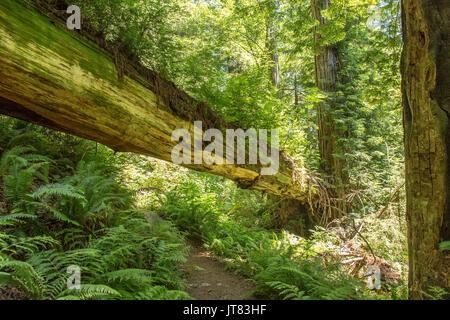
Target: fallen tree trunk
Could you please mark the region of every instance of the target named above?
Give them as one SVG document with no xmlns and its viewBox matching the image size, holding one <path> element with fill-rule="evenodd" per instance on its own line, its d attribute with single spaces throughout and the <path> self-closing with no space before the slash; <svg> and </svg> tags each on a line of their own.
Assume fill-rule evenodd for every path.
<svg viewBox="0 0 450 320">
<path fill-rule="evenodd" d="M 226 125 L 207 105 L 198 102 L 155 73 L 146 69 L 136 61 L 111 50 L 105 41 L 95 36 L 67 30 L 64 21 L 52 14 L 45 16 L 35 6 L 27 7 L 12 0 L 1 0 L 0 8 L 0 113 L 99 142 L 121 152 L 132 152 L 147 155 L 171 162 L 171 151 L 178 142 L 173 142 L 170 137 L 175 129 L 184 128 L 193 131 L 193 120 L 202 120 L 206 127 L 223 129 Z M 311 183 L 305 171 L 297 168 L 294 162 L 282 154 L 278 173 L 274 175 L 260 175 L 261 165 L 222 165 L 194 164 L 185 166 L 195 170 L 207 172 L 234 180 L 242 187 L 263 191 L 290 199 L 295 199 L 304 204 L 309 203 L 315 197 Z"/>
</svg>

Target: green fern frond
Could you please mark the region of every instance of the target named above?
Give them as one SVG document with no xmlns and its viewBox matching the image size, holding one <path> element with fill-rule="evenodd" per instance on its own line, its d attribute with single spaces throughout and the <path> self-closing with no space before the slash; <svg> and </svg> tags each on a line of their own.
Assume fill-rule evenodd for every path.
<svg viewBox="0 0 450 320">
<path fill-rule="evenodd" d="M 17 146 L 13 148 L 4 152 L 0 160 L 0 175 L 4 175 L 8 170 L 10 165 L 15 162 L 19 162 L 22 167 L 27 165 L 27 160 L 20 156 L 22 155 L 29 152 L 36 152 L 35 148 L 31 146 Z"/>
<path fill-rule="evenodd" d="M 0 215 L 0 226 L 10 226 L 18 224 L 25 223 L 24 219 L 25 220 L 28 219 L 32 220 L 37 218 L 36 217 L 35 215 L 20 213 L 14 213 L 18 211 L 17 209 L 12 211 L 14 212 L 13 213 L 6 215 Z"/>
<path fill-rule="evenodd" d="M 112 299 L 116 299 L 120 298 L 121 294 L 114 289 L 108 286 L 101 284 L 81 284 L 80 289 L 67 289 L 56 299 L 61 300 L 74 300 L 77 298 L 81 300 L 97 300 Z"/>
<path fill-rule="evenodd" d="M 29 264 L 25 262 L 16 260 L 9 260 L 5 261 L 0 261 L 0 270 L 7 271 L 10 272 L 2 272 L 0 279 L 0 284 L 8 284 L 17 286 L 25 292 L 33 299 L 41 299 L 43 296 L 44 286 L 44 282 L 41 275 Z"/>
<path fill-rule="evenodd" d="M 53 217 L 54 217 L 59 220 L 70 223 L 77 226 L 80 226 L 80 223 L 76 221 L 71 219 L 68 217 L 63 213 L 55 209 L 49 205 L 45 203 L 37 202 L 29 202 L 29 204 L 33 205 L 38 208 L 44 209 L 44 210 L 49 212 L 52 213 Z"/>
<path fill-rule="evenodd" d="M 6 253 L 12 255 L 28 254 L 32 254 L 40 250 L 59 245 L 59 241 L 49 236 L 22 237 L 9 236 L 7 241 L 0 247 L 0 253 Z"/>
<path fill-rule="evenodd" d="M 152 287 L 149 287 L 144 290 L 137 293 L 135 298 L 139 300 L 193 300 L 193 298 L 187 293 L 183 291 L 175 290 L 170 290 L 165 287 L 161 286 L 156 286 Z"/>
<path fill-rule="evenodd" d="M 50 184 L 42 186 L 32 193 L 32 197 L 35 199 L 39 199 L 43 197 L 48 196 L 66 197 L 70 199 L 75 199 L 79 200 L 84 203 L 86 202 L 86 199 L 81 191 L 70 185 L 56 183 L 54 184 Z"/>
</svg>

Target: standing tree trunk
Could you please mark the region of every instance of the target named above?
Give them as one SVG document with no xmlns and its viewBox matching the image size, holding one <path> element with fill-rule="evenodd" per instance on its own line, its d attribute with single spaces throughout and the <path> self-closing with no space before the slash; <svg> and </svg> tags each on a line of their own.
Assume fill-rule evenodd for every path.
<svg viewBox="0 0 450 320">
<path fill-rule="evenodd" d="M 266 40 L 265 45 L 268 56 L 269 66 L 269 71 L 270 81 L 272 85 L 279 89 L 280 87 L 280 76 L 279 59 L 277 51 L 276 35 L 275 30 L 275 23 L 276 9 L 277 5 L 275 0 L 271 0 L 267 2 L 266 13 Z"/>
<path fill-rule="evenodd" d="M 269 69 L 271 84 L 277 88 L 279 89 L 280 87 L 280 81 L 281 81 L 280 77 L 279 58 L 276 49 L 276 41 L 274 37 L 273 25 L 270 23 L 267 29 L 267 50 L 268 48 L 270 62 Z"/>
<path fill-rule="evenodd" d="M 332 196 L 343 201 L 335 201 L 334 206 L 330 211 L 332 217 L 336 217 L 345 212 L 345 208 L 343 198 L 345 195 L 345 190 L 349 180 L 347 172 L 345 171 L 346 161 L 336 155 L 343 153 L 342 149 L 337 140 L 343 134 L 336 125 L 334 120 L 333 111 L 335 104 L 333 94 L 336 89 L 338 65 L 337 53 L 336 49 L 330 46 L 322 46 L 320 42 L 321 38 L 319 31 L 319 27 L 326 23 L 326 19 L 322 16 L 321 11 L 329 8 L 330 4 L 329 0 L 311 0 L 311 5 L 313 18 L 319 21 L 319 25 L 314 28 L 315 60 L 315 68 L 316 86 L 323 92 L 329 95 L 326 99 L 319 104 L 317 108 L 318 120 L 318 134 L 319 152 L 321 160 L 321 170 L 326 176 L 327 182 L 335 187 Z"/>
<path fill-rule="evenodd" d="M 409 261 L 409 299 L 426 299 L 431 287 L 449 288 L 450 256 L 447 251 L 439 251 L 439 243 L 450 240 L 449 222 L 450 218 L 450 190 L 449 171 L 450 130 L 449 123 L 450 101 L 450 40 L 450 8 L 447 0 L 402 0 L 402 17 L 404 45 L 402 60 L 402 84 L 404 117 L 407 213 Z"/>
</svg>

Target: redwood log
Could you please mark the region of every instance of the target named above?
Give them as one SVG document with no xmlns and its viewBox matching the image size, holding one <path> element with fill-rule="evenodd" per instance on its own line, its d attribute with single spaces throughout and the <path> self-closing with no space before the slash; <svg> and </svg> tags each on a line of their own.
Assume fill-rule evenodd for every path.
<svg viewBox="0 0 450 320">
<path fill-rule="evenodd" d="M 64 21 L 54 13 L 45 14 L 33 1 L 20 2 L 11 0 L 1 0 L 0 8 L 0 113 L 102 143 L 117 151 L 143 154 L 171 162 L 171 151 L 178 142 L 173 142 L 170 137 L 175 129 L 185 128 L 193 132 L 193 121 L 202 120 L 206 127 L 224 129 L 228 125 L 206 105 L 195 100 L 156 73 L 146 69 L 133 58 L 116 52 L 103 40 L 92 34 L 66 30 Z M 290 199 L 296 199 L 305 204 L 315 195 L 307 174 L 286 156 L 281 156 L 279 172 L 274 175 L 260 175 L 261 165 L 184 165 L 189 168 L 225 177 L 236 181 L 240 187 L 263 191 Z"/>
</svg>

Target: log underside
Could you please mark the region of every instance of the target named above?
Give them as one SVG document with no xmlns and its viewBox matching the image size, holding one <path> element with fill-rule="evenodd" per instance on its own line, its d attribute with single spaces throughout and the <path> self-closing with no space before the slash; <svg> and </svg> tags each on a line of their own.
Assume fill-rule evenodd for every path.
<svg viewBox="0 0 450 320">
<path fill-rule="evenodd" d="M 204 104 L 196 101 L 154 72 L 145 69 L 135 61 L 130 61 L 110 51 L 104 41 L 94 41 L 83 33 L 67 31 L 63 21 L 55 15 L 44 16 L 33 7 L 26 7 L 12 0 L 1 0 L 0 8 L 0 113 L 81 137 L 99 142 L 121 152 L 132 152 L 147 155 L 170 162 L 172 149 L 178 143 L 171 140 L 172 131 L 183 127 L 193 133 L 193 120 L 201 120 L 207 128 L 215 127 L 222 129 L 228 125 Z M 295 199 L 304 204 L 310 203 L 315 196 L 307 174 L 296 167 L 295 163 L 282 153 L 278 174 L 268 176 L 260 175 L 261 165 L 184 165 L 194 170 L 207 172 L 234 180 L 240 187 L 263 191 L 289 199 Z M 121 61 L 117 68 L 117 60 Z"/>
</svg>

